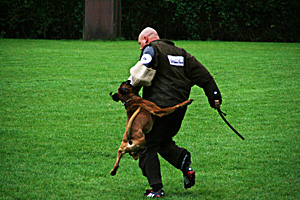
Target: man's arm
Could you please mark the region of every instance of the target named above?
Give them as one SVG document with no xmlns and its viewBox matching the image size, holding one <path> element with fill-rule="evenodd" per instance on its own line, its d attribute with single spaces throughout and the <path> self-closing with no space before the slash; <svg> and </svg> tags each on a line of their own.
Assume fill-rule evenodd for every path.
<svg viewBox="0 0 300 200">
<path fill-rule="evenodd" d="M 222 98 L 221 93 L 216 84 L 215 81 L 211 75 L 208 81 L 203 85 L 202 86 L 207 97 L 211 107 L 216 109 L 221 107 L 222 102 Z"/>
<path fill-rule="evenodd" d="M 149 68 L 153 68 L 154 64 L 153 59 L 155 56 L 154 48 L 152 46 L 149 46 L 145 47 L 145 48 L 142 53 L 140 61 L 147 67 Z"/>
<path fill-rule="evenodd" d="M 149 46 L 147 46 L 144 50 L 141 57 L 140 61 L 137 62 L 135 66 L 133 66 L 130 70 L 131 76 L 127 79 L 130 80 L 132 85 L 135 87 L 150 86 L 154 77 L 156 73 L 156 70 L 152 69 L 153 65 L 154 51 L 153 47 Z"/>
<path fill-rule="evenodd" d="M 188 66 L 190 67 L 189 71 L 190 71 L 189 75 L 193 85 L 195 84 L 203 89 L 208 99 L 209 103 L 212 108 L 220 108 L 220 106 L 222 102 L 222 98 L 220 90 L 218 88 L 216 83 L 214 79 L 206 68 L 193 56 L 187 53 L 187 58 Z"/>
</svg>

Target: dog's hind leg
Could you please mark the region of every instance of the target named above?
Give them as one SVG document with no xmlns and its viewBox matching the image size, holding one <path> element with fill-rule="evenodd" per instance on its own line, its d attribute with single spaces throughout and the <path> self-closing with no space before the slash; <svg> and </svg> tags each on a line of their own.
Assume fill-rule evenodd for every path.
<svg viewBox="0 0 300 200">
<path fill-rule="evenodd" d="M 139 107 L 134 113 L 129 120 L 127 125 L 126 127 L 126 131 L 125 131 L 122 143 L 119 148 L 117 155 L 117 159 L 113 169 L 112 169 L 110 173 L 112 176 L 116 175 L 117 170 L 119 167 L 120 160 L 122 156 L 126 153 L 126 150 L 125 150 L 128 145 L 128 142 L 131 138 L 130 134 L 131 130 L 132 124 L 135 118 L 140 111 L 141 107 Z"/>
<path fill-rule="evenodd" d="M 112 176 L 116 175 L 116 173 L 119 167 L 120 160 L 121 158 L 124 154 L 122 151 L 122 150 L 119 149 L 117 155 L 117 159 L 113 169 L 112 169 L 110 173 Z"/>
</svg>

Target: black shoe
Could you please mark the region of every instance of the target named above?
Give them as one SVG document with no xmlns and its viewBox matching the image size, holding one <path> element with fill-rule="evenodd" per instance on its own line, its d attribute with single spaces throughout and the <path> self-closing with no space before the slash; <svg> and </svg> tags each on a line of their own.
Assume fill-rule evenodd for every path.
<svg viewBox="0 0 300 200">
<path fill-rule="evenodd" d="M 195 185 L 195 171 L 191 168 L 190 167 L 184 176 L 184 188 L 186 189 L 190 188 Z"/>
<path fill-rule="evenodd" d="M 146 191 L 147 192 L 143 194 L 146 196 L 152 198 L 160 198 L 164 196 L 164 192 L 161 188 L 159 191 L 155 192 L 151 189 L 147 189 Z"/>
</svg>

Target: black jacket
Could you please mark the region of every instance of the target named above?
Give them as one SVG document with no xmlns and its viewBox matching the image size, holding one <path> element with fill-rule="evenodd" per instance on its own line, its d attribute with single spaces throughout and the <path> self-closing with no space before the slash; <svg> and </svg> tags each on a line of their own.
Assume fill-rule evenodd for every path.
<svg viewBox="0 0 300 200">
<path fill-rule="evenodd" d="M 218 98 L 221 102 L 221 94 L 213 78 L 206 68 L 193 56 L 181 48 L 175 46 L 173 42 L 166 40 L 155 40 L 144 47 L 144 49 L 148 46 L 152 46 L 154 49 L 155 55 L 153 59 L 153 68 L 156 69 L 156 75 L 152 81 L 152 85 L 148 87 L 143 87 L 143 98 L 151 101 L 162 107 L 166 107 L 173 106 L 188 99 L 190 94 L 191 88 L 195 85 L 203 88 L 211 106 L 214 107 L 214 100 Z"/>
</svg>

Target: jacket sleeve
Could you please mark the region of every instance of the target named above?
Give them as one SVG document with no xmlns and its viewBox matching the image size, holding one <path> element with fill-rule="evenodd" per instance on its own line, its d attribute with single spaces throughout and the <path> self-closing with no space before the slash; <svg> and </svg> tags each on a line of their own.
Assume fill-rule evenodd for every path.
<svg viewBox="0 0 300 200">
<path fill-rule="evenodd" d="M 204 91 L 208 99 L 209 103 L 212 108 L 216 107 L 215 106 L 214 100 L 220 100 L 220 105 L 222 102 L 222 97 L 220 92 L 214 79 L 207 69 L 193 56 L 187 53 L 186 60 L 187 58 L 187 65 L 189 69 L 189 76 L 192 82 L 192 85 L 196 85 L 202 88 L 203 88 Z"/>
</svg>

